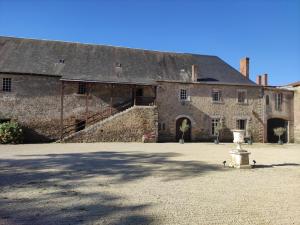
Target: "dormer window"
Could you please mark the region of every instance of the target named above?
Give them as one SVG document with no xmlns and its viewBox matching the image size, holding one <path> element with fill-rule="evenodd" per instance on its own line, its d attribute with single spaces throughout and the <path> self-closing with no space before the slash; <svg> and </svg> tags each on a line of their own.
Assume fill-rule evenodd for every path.
<svg viewBox="0 0 300 225">
<path fill-rule="evenodd" d="M 122 66 L 122 64 L 121 63 L 117 63 L 114 65 L 118 68 L 121 68 Z"/>
</svg>

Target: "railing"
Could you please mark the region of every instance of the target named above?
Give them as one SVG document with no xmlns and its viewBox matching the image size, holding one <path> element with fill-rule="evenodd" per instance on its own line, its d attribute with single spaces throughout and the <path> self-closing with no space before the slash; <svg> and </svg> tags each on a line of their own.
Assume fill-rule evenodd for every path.
<svg viewBox="0 0 300 225">
<path fill-rule="evenodd" d="M 62 139 L 67 136 L 71 134 L 79 131 L 83 129 L 88 126 L 92 125 L 113 115 L 126 109 L 127 109 L 133 105 L 132 102 L 132 100 L 131 100 L 124 103 L 119 104 L 112 107 L 106 107 L 100 112 L 94 114 L 88 117 L 85 121 L 83 119 L 82 121 L 73 123 L 63 127 L 62 131 L 61 138 Z"/>
</svg>

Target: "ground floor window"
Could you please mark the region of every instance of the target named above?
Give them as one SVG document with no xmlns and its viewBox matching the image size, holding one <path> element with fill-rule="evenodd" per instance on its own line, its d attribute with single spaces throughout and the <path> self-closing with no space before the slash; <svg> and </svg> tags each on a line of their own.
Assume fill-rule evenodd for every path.
<svg viewBox="0 0 300 225">
<path fill-rule="evenodd" d="M 75 131 L 77 132 L 81 130 L 85 129 L 86 123 L 86 121 L 84 120 L 76 120 L 75 124 L 76 123 Z"/>
<path fill-rule="evenodd" d="M 11 87 L 12 81 L 11 83 L 11 78 L 3 78 L 2 88 L 3 92 L 11 92 Z"/>
<path fill-rule="evenodd" d="M 214 135 L 216 135 L 216 128 L 218 124 L 219 122 L 220 124 L 220 119 L 219 118 L 215 118 L 211 120 L 211 132 L 212 130 L 211 134 Z"/>
<path fill-rule="evenodd" d="M 238 119 L 236 122 L 236 128 L 240 130 L 245 130 L 246 128 L 246 120 L 244 119 Z"/>
</svg>

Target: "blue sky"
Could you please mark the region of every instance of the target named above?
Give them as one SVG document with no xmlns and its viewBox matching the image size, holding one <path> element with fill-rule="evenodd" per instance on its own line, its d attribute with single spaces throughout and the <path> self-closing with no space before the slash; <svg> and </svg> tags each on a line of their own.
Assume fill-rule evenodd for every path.
<svg viewBox="0 0 300 225">
<path fill-rule="evenodd" d="M 97 0 L 0 0 L 0 35 L 81 42 L 113 45 L 156 50 L 195 53 L 209 55 L 217 55 L 234 67 L 238 69 L 240 57 L 250 56 L 250 76 L 253 81 L 257 74 L 268 73 L 271 85 L 279 85 L 300 80 L 300 0 L 193 0 L 153 0 L 149 1 L 137 0 Z"/>
</svg>

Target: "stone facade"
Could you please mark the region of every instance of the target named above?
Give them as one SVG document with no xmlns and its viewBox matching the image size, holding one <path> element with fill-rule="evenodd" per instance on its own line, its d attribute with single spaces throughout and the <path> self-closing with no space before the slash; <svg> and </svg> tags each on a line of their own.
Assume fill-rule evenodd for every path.
<svg viewBox="0 0 300 225">
<path fill-rule="evenodd" d="M 153 106 L 134 106 L 109 118 L 89 127 L 70 136 L 63 140 L 65 142 L 101 142 L 105 141 L 116 142 L 141 142 L 144 134 L 154 133 L 157 134 L 158 114 L 157 107 Z"/>
<path fill-rule="evenodd" d="M 263 119 L 266 125 L 270 119 L 276 118 L 285 120 L 287 123 L 287 134 L 288 142 L 294 142 L 294 95 L 293 91 L 287 90 L 280 88 L 276 88 L 264 87 L 264 97 L 263 101 L 264 113 L 263 112 L 264 117 Z M 277 110 L 275 106 L 275 102 L 276 98 L 275 95 L 280 93 L 281 95 L 282 93 L 282 105 L 280 110 Z M 266 143 L 267 141 L 267 133 L 268 131 L 266 126 L 264 134 L 264 139 Z M 268 132 L 272 132 L 274 131 L 270 131 Z"/>
<path fill-rule="evenodd" d="M 192 141 L 210 141 L 216 137 L 212 133 L 212 118 L 218 118 L 223 120 L 225 126 L 220 138 L 222 141 L 232 141 L 232 134 L 231 129 L 236 129 L 236 124 L 238 119 L 246 120 L 249 127 L 252 131 L 254 141 L 261 142 L 263 141 L 263 128 L 262 87 L 256 86 L 220 85 L 193 83 L 179 83 L 161 82 L 158 88 L 158 97 L 157 101 L 159 112 L 159 123 L 164 125 L 165 129 L 160 129 L 159 134 L 159 141 L 174 141 L 176 134 L 176 120 L 182 117 L 185 117 L 191 120 L 191 137 Z M 243 104 L 237 102 L 237 90 L 246 90 L 247 101 Z M 221 102 L 212 102 L 212 90 L 219 90 L 221 94 Z M 180 89 L 186 89 L 189 97 L 187 101 L 181 101 L 179 97 Z"/>
<path fill-rule="evenodd" d="M 296 143 L 300 143 L 300 86 L 296 86 L 294 89 L 294 140 Z"/>
</svg>

